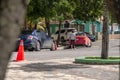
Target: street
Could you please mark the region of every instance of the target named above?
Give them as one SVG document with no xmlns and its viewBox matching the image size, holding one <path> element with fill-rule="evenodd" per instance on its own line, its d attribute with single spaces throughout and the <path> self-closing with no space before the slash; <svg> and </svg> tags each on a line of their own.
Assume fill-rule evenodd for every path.
<svg viewBox="0 0 120 80">
<path fill-rule="evenodd" d="M 83 46 L 77 47 L 75 48 L 77 49 L 60 49 L 56 51 L 42 50 L 38 52 L 30 52 L 26 51 L 25 54 L 25 61 L 18 62 L 12 61 L 16 59 L 17 52 L 13 52 L 13 54 L 9 63 L 5 80 L 119 80 L 119 65 L 98 65 L 78 64 L 73 63 L 75 58 L 75 57 L 82 56 L 100 56 L 101 50 L 101 41 L 97 41 L 95 42 L 94 42 L 92 47 L 91 48 L 81 47 Z M 109 56 L 119 56 L 119 40 L 110 40 L 109 51 Z"/>
<path fill-rule="evenodd" d="M 92 43 L 92 47 L 88 47 L 80 46 L 78 47 L 77 45 L 76 49 L 60 49 L 56 51 L 52 51 L 45 49 L 41 49 L 43 50 L 36 52 L 38 51 L 28 52 L 30 51 L 25 51 L 25 60 L 30 61 L 44 60 L 57 59 L 69 58 L 73 58 L 81 56 L 101 56 L 101 40 L 97 41 Z M 115 39 L 111 40 L 110 39 L 109 46 L 109 56 L 119 56 L 120 51 L 118 50 L 120 50 L 119 43 L 120 45 L 120 40 L 117 39 L 113 40 Z M 13 52 L 13 54 L 11 58 L 11 60 L 15 60 L 16 58 L 17 52 Z"/>
</svg>

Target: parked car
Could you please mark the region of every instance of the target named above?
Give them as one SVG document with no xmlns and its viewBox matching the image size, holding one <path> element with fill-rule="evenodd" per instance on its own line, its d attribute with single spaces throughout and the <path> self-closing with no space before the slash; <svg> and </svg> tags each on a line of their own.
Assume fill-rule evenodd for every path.
<svg viewBox="0 0 120 80">
<path fill-rule="evenodd" d="M 69 35 L 72 31 L 73 29 L 76 33 L 78 31 L 74 28 L 64 28 L 60 30 L 60 38 L 61 42 L 64 42 L 69 39 Z M 58 29 L 55 33 L 55 34 L 52 35 L 53 39 L 56 40 L 58 39 L 59 30 Z"/>
<path fill-rule="evenodd" d="M 115 32 L 114 30 L 114 34 L 120 34 L 120 30 L 116 30 Z"/>
<path fill-rule="evenodd" d="M 92 42 L 91 41 L 87 36 L 85 33 L 81 32 L 77 32 L 76 35 L 75 45 L 83 45 L 87 47 L 91 47 L 92 46 Z M 69 45 L 71 43 L 69 40 Z"/>
<path fill-rule="evenodd" d="M 25 30 L 23 31 L 22 31 L 19 38 L 20 38 L 17 42 L 17 49 L 19 47 L 20 41 L 21 40 L 25 41 L 24 42 L 24 48 L 30 51 L 36 50 L 34 51 L 40 51 L 42 49 L 46 49 L 55 50 L 55 44 L 52 38 L 47 35 L 46 34 L 46 33 L 42 31 L 32 30 Z"/>
<path fill-rule="evenodd" d="M 96 40 L 95 36 L 87 32 L 84 32 L 91 41 L 94 42 Z"/>
</svg>

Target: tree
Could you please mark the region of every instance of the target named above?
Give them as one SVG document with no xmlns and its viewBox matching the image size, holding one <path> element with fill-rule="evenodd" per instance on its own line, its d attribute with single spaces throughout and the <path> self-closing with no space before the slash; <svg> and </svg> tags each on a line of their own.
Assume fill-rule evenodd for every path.
<svg viewBox="0 0 120 80">
<path fill-rule="evenodd" d="M 107 59 L 108 57 L 108 51 L 109 45 L 108 47 L 109 41 L 108 26 L 108 14 L 107 5 L 105 4 L 107 4 L 106 0 L 96 0 L 98 1 L 94 0 L 90 0 L 92 1 L 86 0 L 80 0 L 79 2 L 79 0 L 76 2 L 81 4 L 76 4 L 79 6 L 76 7 L 76 11 L 74 11 L 74 14 L 75 18 L 81 19 L 85 21 L 91 20 L 92 22 L 102 15 L 102 11 L 103 13 L 103 19 L 104 17 L 103 22 L 103 28 L 102 32 L 103 30 L 102 35 L 102 43 L 101 58 L 103 59 Z M 93 28 L 93 32 L 94 34 L 94 30 Z"/>
<path fill-rule="evenodd" d="M 103 12 L 104 10 L 103 17 L 103 24 L 102 37 L 102 45 L 101 58 L 103 59 L 107 59 L 108 57 L 109 41 L 109 37 L 108 28 L 108 7 L 107 9 L 106 1 L 104 0 L 103 4 L 104 2 L 103 7 Z"/>
<path fill-rule="evenodd" d="M 94 21 L 100 17 L 101 17 L 102 13 L 102 10 L 103 0 L 77 0 L 75 1 L 77 6 L 76 7 L 76 8 L 73 13 L 75 19 L 78 19 L 86 21 L 84 22 L 91 21 L 92 23 L 93 28 L 92 26 L 92 32 L 95 36 L 95 26 L 93 24 Z"/>
<path fill-rule="evenodd" d="M 71 15 L 75 7 L 75 4 L 73 0 L 61 0 L 56 4 L 55 9 L 56 7 L 56 12 L 58 17 L 59 23 L 59 31 L 57 43 L 58 45 L 60 40 L 61 42 L 60 33 L 62 22 L 64 19 L 70 19 L 70 17 L 73 17 Z M 64 39 L 63 38 L 63 40 L 64 40 Z"/>
<path fill-rule="evenodd" d="M 0 58 L 0 80 L 4 80 L 5 76 L 6 69 L 11 55 L 12 54 L 12 50 L 14 49 L 16 38 L 18 35 L 20 31 L 20 27 L 24 20 L 25 11 L 26 7 L 26 0 L 15 0 L 17 1 L 11 0 L 0 0 L 0 53 L 1 51 Z"/>
<path fill-rule="evenodd" d="M 39 3 L 39 0 L 30 0 L 30 2 L 27 8 L 27 13 L 26 18 L 27 22 L 30 21 L 32 23 L 34 23 L 34 29 L 36 29 L 37 28 L 38 20 L 41 15 L 40 9 L 41 9 L 39 5 L 40 1 Z"/>
<path fill-rule="evenodd" d="M 120 24 L 120 15 L 119 17 L 120 13 L 120 7 L 119 3 L 120 5 L 120 0 L 106 0 L 106 3 L 110 12 L 111 12 L 113 17 L 116 19 L 119 24 Z"/>
<path fill-rule="evenodd" d="M 104 16 L 103 23 L 103 29 L 102 42 L 102 47 L 101 58 L 103 59 L 107 59 L 108 57 L 108 49 L 109 47 L 108 48 L 109 40 L 108 27 L 108 8 L 109 10 L 112 14 L 119 24 L 120 24 L 120 15 L 119 17 L 120 11 L 120 4 L 119 6 L 120 2 L 119 0 L 104 0 L 104 4 L 103 7 L 104 11 L 103 18 Z"/>
<path fill-rule="evenodd" d="M 60 1 L 58 0 L 31 0 L 28 7 L 28 14 L 27 14 L 30 19 L 35 20 L 39 18 L 40 17 L 45 18 L 46 27 L 48 31 L 48 35 L 51 36 L 50 27 L 50 18 L 51 18 L 56 15 L 55 6 L 56 2 Z"/>
</svg>

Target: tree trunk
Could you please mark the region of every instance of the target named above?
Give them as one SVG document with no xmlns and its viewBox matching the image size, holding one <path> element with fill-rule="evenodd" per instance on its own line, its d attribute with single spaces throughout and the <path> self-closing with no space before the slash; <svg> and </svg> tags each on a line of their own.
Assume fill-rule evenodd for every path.
<svg viewBox="0 0 120 80">
<path fill-rule="evenodd" d="M 20 31 L 20 27 L 23 26 L 20 24 L 24 23 L 24 18 L 26 6 L 26 0 L 15 0 L 17 1 L 13 0 L 0 0 L 0 80 L 4 80 L 7 67 L 10 57 L 15 45 L 16 39 L 16 38 L 18 35 Z"/>
<path fill-rule="evenodd" d="M 111 33 L 113 33 L 113 22 L 111 25 Z"/>
<path fill-rule="evenodd" d="M 30 20 L 30 24 L 29 29 L 32 30 L 32 22 Z"/>
<path fill-rule="evenodd" d="M 78 22 L 76 23 L 77 29 L 77 31 L 80 31 Z"/>
<path fill-rule="evenodd" d="M 102 47 L 101 58 L 103 59 L 107 59 L 108 57 L 108 53 L 109 43 L 109 39 L 108 26 L 108 13 L 107 6 L 105 0 L 104 0 L 103 11 L 104 9 L 103 20 L 103 26 L 102 39 Z"/>
<path fill-rule="evenodd" d="M 95 26 L 92 20 L 92 34 L 95 35 Z"/>
<path fill-rule="evenodd" d="M 85 32 L 84 27 L 86 26 L 83 24 L 80 25 L 80 30 L 79 31 Z"/>
<path fill-rule="evenodd" d="M 49 18 L 45 18 L 45 22 L 48 33 L 48 37 L 49 35 L 51 38 L 50 26 L 50 22 Z"/>
<path fill-rule="evenodd" d="M 24 22 L 24 26 L 25 30 L 28 30 L 27 19 L 25 18 Z"/>
<path fill-rule="evenodd" d="M 37 23 L 34 24 L 34 29 L 37 29 Z"/>
<path fill-rule="evenodd" d="M 62 22 L 63 21 L 59 20 L 59 31 L 58 35 L 57 44 L 60 44 L 61 39 L 60 36 L 61 26 Z"/>
</svg>

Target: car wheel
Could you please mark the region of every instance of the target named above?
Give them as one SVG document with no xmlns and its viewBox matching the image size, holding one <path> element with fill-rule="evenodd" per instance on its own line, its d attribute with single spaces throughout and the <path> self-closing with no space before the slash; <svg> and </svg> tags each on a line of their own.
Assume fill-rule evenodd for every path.
<svg viewBox="0 0 120 80">
<path fill-rule="evenodd" d="M 53 42 L 50 50 L 53 51 L 55 51 L 55 43 Z"/>
<path fill-rule="evenodd" d="M 28 51 L 33 51 L 35 49 L 31 48 L 33 49 L 28 49 Z"/>
<path fill-rule="evenodd" d="M 34 48 L 30 48 L 32 49 L 28 49 L 28 51 L 34 51 Z"/>
<path fill-rule="evenodd" d="M 86 45 L 84 46 L 88 47 L 91 47 L 92 46 L 92 42 L 90 42 Z"/>
<path fill-rule="evenodd" d="M 64 37 L 61 37 L 61 42 L 64 42 L 65 41 Z"/>
<path fill-rule="evenodd" d="M 40 51 L 41 50 L 41 46 L 39 41 L 37 41 L 36 46 L 36 51 Z"/>
</svg>

